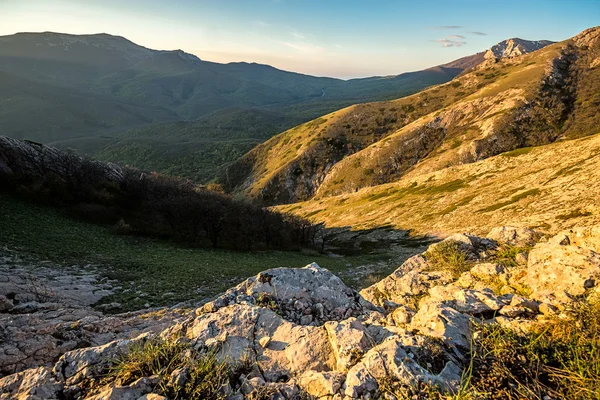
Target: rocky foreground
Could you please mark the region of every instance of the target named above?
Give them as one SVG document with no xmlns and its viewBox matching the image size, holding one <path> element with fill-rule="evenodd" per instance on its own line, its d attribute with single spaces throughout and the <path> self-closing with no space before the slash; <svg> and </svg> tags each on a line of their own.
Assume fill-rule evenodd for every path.
<svg viewBox="0 0 600 400">
<path fill-rule="evenodd" d="M 190 377 L 189 370 L 177 369 L 167 377 L 155 375 L 142 376 L 127 384 L 105 378 L 115 360 L 126 355 L 135 345 L 160 337 L 189 347 L 190 351 L 210 351 L 229 362 L 246 363 L 247 370 L 216 390 L 226 399 L 263 398 L 291 399 L 302 398 L 337 399 L 378 398 L 389 385 L 414 393 L 425 385 L 452 391 L 459 387 L 473 337 L 481 323 L 496 323 L 524 333 L 565 313 L 576 299 L 587 299 L 600 294 L 600 226 L 570 230 L 548 238 L 530 229 L 497 227 L 485 238 L 459 233 L 431 246 L 427 252 L 410 258 L 391 275 L 359 293 L 346 286 L 338 277 L 315 264 L 299 269 L 271 269 L 251 278 L 196 310 L 171 309 L 107 317 L 83 304 L 43 303 L 40 299 L 14 295 L 0 298 L 1 325 L 0 364 L 4 378 L 0 379 L 0 399 L 162 399 L 168 388 L 183 386 Z M 439 262 L 450 250 L 451 261 L 457 255 L 464 258 L 441 267 Z M 509 249 L 510 257 L 500 257 L 500 249 Z"/>
</svg>

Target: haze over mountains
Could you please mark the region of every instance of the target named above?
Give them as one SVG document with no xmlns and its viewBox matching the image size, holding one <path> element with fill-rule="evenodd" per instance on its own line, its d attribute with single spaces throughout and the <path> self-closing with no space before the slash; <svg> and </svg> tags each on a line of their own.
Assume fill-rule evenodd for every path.
<svg viewBox="0 0 600 400">
<path fill-rule="evenodd" d="M 394 76 L 347 80 L 315 77 L 283 71 L 266 65 L 242 63 L 219 64 L 205 61 L 182 51 L 158 51 L 139 46 L 121 37 L 104 34 L 90 35 L 47 33 L 24 33 L 0 37 L 0 89 L 6 94 L 0 116 L 3 121 L 3 134 L 79 150 L 107 160 L 189 177 L 201 182 L 212 180 L 227 165 L 255 146 L 281 131 L 324 114 L 355 103 L 398 98 L 418 91 L 426 87 L 448 81 L 485 60 L 484 52 L 429 69 Z M 549 43 L 520 41 L 519 52 L 527 52 Z"/>
</svg>

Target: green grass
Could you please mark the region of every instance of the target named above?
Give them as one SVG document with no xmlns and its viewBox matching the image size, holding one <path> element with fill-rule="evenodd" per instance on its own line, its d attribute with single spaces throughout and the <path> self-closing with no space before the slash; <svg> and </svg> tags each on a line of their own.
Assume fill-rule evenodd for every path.
<svg viewBox="0 0 600 400">
<path fill-rule="evenodd" d="M 431 270 L 446 270 L 450 271 L 455 279 L 459 278 L 461 274 L 470 270 L 472 266 L 472 262 L 469 261 L 466 253 L 460 248 L 460 243 L 453 241 L 446 241 L 438 244 L 424 254 Z"/>
<path fill-rule="evenodd" d="M 493 204 L 477 211 L 481 213 L 486 212 L 490 212 L 495 211 L 505 206 L 510 205 L 530 196 L 535 196 L 541 193 L 540 189 L 535 188 L 535 189 L 528 190 L 519 194 L 513 196 L 508 200 Z"/>
<path fill-rule="evenodd" d="M 173 243 L 147 238 L 117 235 L 112 226 L 101 226 L 74 220 L 59 210 L 32 204 L 0 194 L 0 244 L 19 251 L 35 260 L 48 260 L 63 266 L 95 264 L 106 277 L 119 280 L 124 289 L 132 287 L 145 293 L 142 297 L 135 290 L 127 291 L 123 290 L 103 299 L 103 303 L 116 302 L 121 303 L 124 311 L 142 308 L 147 303 L 153 306 L 170 305 L 189 300 L 198 301 L 218 294 L 248 277 L 270 268 L 281 267 L 303 267 L 313 261 L 337 274 L 348 268 L 346 264 L 359 265 L 390 258 L 384 254 L 351 256 L 335 258 L 317 254 L 311 255 L 300 252 L 267 251 L 255 252 L 235 252 L 226 250 L 189 248 Z"/>
<path fill-rule="evenodd" d="M 533 149 L 533 147 L 525 147 L 517 149 L 507 152 L 503 153 L 502 155 L 506 157 L 516 157 L 530 153 Z"/>
<path fill-rule="evenodd" d="M 544 398 L 561 399 L 600 400 L 600 334 L 600 304 L 596 299 L 589 303 L 584 301 L 576 303 L 566 316 L 557 317 L 525 334 L 494 324 L 485 324 L 478 326 L 478 334 L 472 344 L 470 365 L 463 377 L 463 387 L 457 399 L 540 399 Z"/>
<path fill-rule="evenodd" d="M 226 360 L 219 359 L 215 351 L 198 351 L 188 344 L 156 337 L 146 340 L 135 342 L 118 358 L 114 362 L 109 373 L 104 379 L 104 383 L 114 381 L 121 386 L 130 384 L 143 377 L 158 376 L 158 382 L 154 391 L 174 399 L 223 400 L 227 397 L 224 392 L 223 388 L 238 378 L 240 374 L 250 367 L 249 363 L 233 363 Z M 170 380 L 172 372 L 181 372 L 186 379 L 182 384 Z"/>
<path fill-rule="evenodd" d="M 563 220 L 565 221 L 573 218 L 591 216 L 592 214 L 591 212 L 587 211 L 582 211 L 582 210 L 578 208 L 568 213 L 562 214 L 557 216 L 557 219 Z"/>
</svg>

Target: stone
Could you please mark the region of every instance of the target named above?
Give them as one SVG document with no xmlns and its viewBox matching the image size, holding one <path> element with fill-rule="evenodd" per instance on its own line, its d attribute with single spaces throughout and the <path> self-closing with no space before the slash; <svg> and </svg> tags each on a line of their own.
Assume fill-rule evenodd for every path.
<svg viewBox="0 0 600 400">
<path fill-rule="evenodd" d="M 491 312 L 499 310 L 505 304 L 489 289 L 478 290 L 474 289 L 464 289 L 454 285 L 447 285 L 445 286 L 439 286 L 435 287 L 430 290 L 430 295 L 422 300 L 432 303 L 441 303 L 446 304 L 460 312 L 473 315 Z"/>
<path fill-rule="evenodd" d="M 471 269 L 470 273 L 475 277 L 482 280 L 489 281 L 497 277 L 504 271 L 504 267 L 500 264 L 494 263 L 481 263 L 476 265 Z"/>
<path fill-rule="evenodd" d="M 345 395 L 352 398 L 367 398 L 375 395 L 379 386 L 377 382 L 391 378 L 401 386 L 418 388 L 419 382 L 424 382 L 448 388 L 456 388 L 460 382 L 460 369 L 450 365 L 443 374 L 437 375 L 420 366 L 415 359 L 408 354 L 402 341 L 397 338 L 392 337 L 387 339 L 382 343 L 368 351 L 360 362 L 353 367 L 348 373 L 345 384 Z"/>
<path fill-rule="evenodd" d="M 499 310 L 499 314 L 505 316 L 513 318 L 524 314 L 531 313 L 531 310 L 525 307 L 508 305 L 504 307 Z"/>
<path fill-rule="evenodd" d="M 487 238 L 491 239 L 501 244 L 505 244 L 513 246 L 523 247 L 532 246 L 541 238 L 541 234 L 533 230 L 528 228 L 506 226 L 494 228 L 488 233 Z"/>
<path fill-rule="evenodd" d="M 360 293 L 366 300 L 378 306 L 383 306 L 386 301 L 395 303 L 394 308 L 400 305 L 404 305 L 408 302 L 412 302 L 414 298 L 426 294 L 430 288 L 441 285 L 445 285 L 454 281 L 452 274 L 448 271 L 430 271 L 429 266 L 423 255 L 417 255 L 410 258 L 406 261 L 390 275 L 379 282 L 367 288 L 363 289 Z"/>
<path fill-rule="evenodd" d="M 272 382 L 301 373 L 307 370 L 323 371 L 332 369 L 335 364 L 335 359 L 325 329 L 318 327 L 293 324 L 271 310 L 248 304 L 235 304 L 221 308 L 217 312 L 201 315 L 190 322 L 186 332 L 188 338 L 198 343 L 205 343 L 210 339 L 218 337 L 224 338 L 219 345 L 219 356 L 235 361 L 239 361 L 250 355 L 255 355 L 256 362 L 260 367 L 266 380 Z M 270 337 L 271 341 L 267 347 L 261 347 L 258 340 L 266 336 Z"/>
<path fill-rule="evenodd" d="M 410 325 L 410 329 L 414 330 L 423 335 L 440 338 L 449 345 L 456 345 L 466 349 L 470 348 L 471 336 L 471 319 L 468 315 L 463 314 L 448 306 L 439 303 L 427 302 L 425 305 L 421 306 L 413 318 Z"/>
<path fill-rule="evenodd" d="M 398 306 L 393 312 L 388 315 L 388 320 L 392 325 L 399 326 L 403 326 L 409 324 L 414 316 L 415 315 L 415 311 L 408 307 L 404 306 Z"/>
<path fill-rule="evenodd" d="M 14 303 L 18 304 L 38 302 L 38 297 L 33 293 L 17 293 L 14 297 Z"/>
<path fill-rule="evenodd" d="M 556 240 L 552 240 L 547 243 L 539 243 L 530 251 L 525 282 L 532 291 L 531 297 L 536 300 L 540 300 L 547 296 L 552 295 L 562 302 L 570 302 L 574 297 L 583 295 L 590 288 L 600 284 L 600 254 L 589 248 L 576 246 L 569 244 L 563 245 Z"/>
<path fill-rule="evenodd" d="M 259 341 L 260 346 L 264 348 L 268 347 L 269 343 L 271 342 L 271 338 L 267 336 L 263 336 Z"/>
<path fill-rule="evenodd" d="M 260 377 L 252 377 L 254 378 L 247 379 L 243 381 L 241 388 L 241 392 L 247 395 L 253 392 L 259 388 L 265 386 L 266 384 L 265 380 Z"/>
<path fill-rule="evenodd" d="M 515 259 L 516 263 L 521 266 L 527 265 L 528 259 L 528 253 L 522 252 L 520 252 L 516 254 Z"/>
<path fill-rule="evenodd" d="M 536 313 L 539 311 L 539 302 L 532 300 L 520 295 L 514 295 L 511 299 L 510 305 L 516 307 L 522 307 L 526 308 L 530 311 Z"/>
<path fill-rule="evenodd" d="M 315 262 L 303 268 L 276 268 L 262 272 L 256 276 L 248 279 L 204 306 L 203 312 L 214 312 L 223 307 L 236 303 L 236 299 L 241 295 L 253 297 L 257 299 L 267 299 L 277 305 L 283 316 L 292 322 L 308 325 L 312 323 L 316 314 L 321 324 L 323 320 L 341 320 L 348 315 L 358 315 L 365 307 L 369 308 L 373 306 L 366 302 L 352 289 L 345 285 L 342 280 L 326 269 L 320 267 Z M 312 318 L 306 318 L 308 314 Z"/>
<path fill-rule="evenodd" d="M 56 379 L 49 368 L 45 367 L 37 367 L 39 368 L 29 369 L 0 379 L 0 399 L 47 399 L 58 398 L 58 394 L 62 391 L 64 384 Z"/>
<path fill-rule="evenodd" d="M 0 295 L 0 313 L 7 312 L 9 312 L 14 306 L 13 302 L 3 295 Z"/>
<path fill-rule="evenodd" d="M 303 390 L 307 393 L 320 399 L 333 399 L 333 396 L 340 393 L 343 384 L 346 379 L 346 374 L 339 372 L 322 372 L 308 371 L 300 377 L 298 384 Z"/>
<path fill-rule="evenodd" d="M 547 303 L 541 303 L 539 306 L 539 312 L 544 315 L 549 316 L 553 316 L 559 314 L 560 310 L 555 306 L 551 304 Z"/>
<path fill-rule="evenodd" d="M 151 378 L 143 377 L 132 383 L 131 385 L 122 387 L 109 385 L 100 390 L 97 394 L 85 397 L 88 400 L 136 400 L 144 395 L 149 393 L 154 385 Z"/>
<path fill-rule="evenodd" d="M 165 397 L 157 394 L 152 393 L 148 393 L 138 398 L 137 400 L 169 400 Z"/>
<path fill-rule="evenodd" d="M 188 379 L 189 373 L 189 371 L 185 368 L 179 368 L 174 370 L 171 374 L 169 378 L 169 385 L 175 388 L 183 388 Z"/>
<path fill-rule="evenodd" d="M 354 318 L 340 322 L 331 321 L 324 324 L 336 361 L 336 370 L 342 372 L 346 372 L 359 361 L 362 356 L 372 345 L 365 329 L 361 322 Z"/>
</svg>

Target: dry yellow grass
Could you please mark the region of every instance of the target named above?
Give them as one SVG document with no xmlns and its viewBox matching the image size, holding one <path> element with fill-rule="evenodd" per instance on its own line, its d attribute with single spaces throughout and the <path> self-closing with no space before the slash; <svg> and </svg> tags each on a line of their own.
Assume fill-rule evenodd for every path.
<svg viewBox="0 0 600 400">
<path fill-rule="evenodd" d="M 411 229 L 417 234 L 447 234 L 462 231 L 485 234 L 494 226 L 509 225 L 535 227 L 547 231 L 554 231 L 580 224 L 598 223 L 600 215 L 600 193 L 597 189 L 600 185 L 600 134 L 589 137 L 532 148 L 521 149 L 474 163 L 446 168 L 439 171 L 402 177 L 398 182 L 363 189 L 358 192 L 277 207 L 281 210 L 308 217 L 314 222 L 323 222 L 332 227 L 348 226 L 358 229 L 389 225 L 401 229 Z"/>
</svg>

